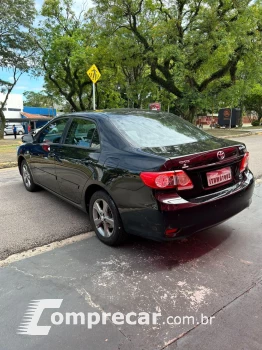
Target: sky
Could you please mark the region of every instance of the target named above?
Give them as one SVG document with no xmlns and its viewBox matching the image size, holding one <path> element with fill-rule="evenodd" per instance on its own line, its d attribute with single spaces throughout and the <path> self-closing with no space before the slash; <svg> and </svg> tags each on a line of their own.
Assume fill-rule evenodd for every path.
<svg viewBox="0 0 262 350">
<path fill-rule="evenodd" d="M 37 78 L 33 78 L 33 77 L 27 74 L 23 74 L 20 78 L 12 91 L 12 93 L 21 94 L 25 91 L 33 91 L 38 92 L 44 89 L 43 88 L 44 81 L 42 77 Z M 12 76 L 12 72 L 7 70 L 1 70 L 1 71 L 0 75 L 2 80 L 8 81 L 12 82 L 13 80 Z"/>
<path fill-rule="evenodd" d="M 44 89 L 43 88 L 44 81 L 43 77 L 34 78 L 28 74 L 23 74 L 12 91 L 12 93 L 19 94 L 23 94 L 23 92 L 28 91 L 33 91 L 38 92 Z M 76 12 L 79 12 L 84 4 L 88 7 L 92 7 L 92 3 L 91 0 L 74 0 L 74 5 L 73 7 Z M 0 78 L 3 80 L 12 82 L 13 80 L 12 75 L 12 71 L 9 71 L 6 69 L 0 71 Z M 37 10 L 39 11 L 44 1 L 45 0 L 35 0 L 35 5 Z"/>
</svg>

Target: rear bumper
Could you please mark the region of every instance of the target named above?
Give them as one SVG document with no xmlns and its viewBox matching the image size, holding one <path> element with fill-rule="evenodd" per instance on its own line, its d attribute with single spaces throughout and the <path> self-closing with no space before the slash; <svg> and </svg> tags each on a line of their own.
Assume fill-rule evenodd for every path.
<svg viewBox="0 0 262 350">
<path fill-rule="evenodd" d="M 191 201 L 187 201 L 183 199 L 178 195 L 162 195 L 156 196 L 157 204 L 154 208 L 139 208 L 120 212 L 124 227 L 126 231 L 132 234 L 140 235 L 155 240 L 172 240 L 188 236 L 195 232 L 203 230 L 209 227 L 214 226 L 228 219 L 242 211 L 250 205 L 254 188 L 254 178 L 251 172 L 247 171 L 242 181 L 225 190 L 218 192 L 214 195 L 197 198 Z M 177 233 L 172 238 L 165 236 L 166 229 L 174 229 L 178 229 Z"/>
</svg>

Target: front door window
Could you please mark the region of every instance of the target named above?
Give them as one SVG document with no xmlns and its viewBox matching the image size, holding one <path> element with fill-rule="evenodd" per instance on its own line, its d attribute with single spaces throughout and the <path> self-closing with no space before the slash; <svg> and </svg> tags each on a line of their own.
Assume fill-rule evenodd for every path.
<svg viewBox="0 0 262 350">
<path fill-rule="evenodd" d="M 49 123 L 47 127 L 42 131 L 38 138 L 38 143 L 59 143 L 64 130 L 68 120 L 68 118 L 63 118 L 56 120 L 53 122 Z"/>
</svg>

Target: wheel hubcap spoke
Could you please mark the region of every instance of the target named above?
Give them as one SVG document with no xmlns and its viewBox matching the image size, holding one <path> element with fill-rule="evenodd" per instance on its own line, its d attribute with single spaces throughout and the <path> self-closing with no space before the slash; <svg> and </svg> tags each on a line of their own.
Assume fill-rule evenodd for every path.
<svg viewBox="0 0 262 350">
<path fill-rule="evenodd" d="M 102 203 L 103 201 L 103 211 L 104 217 L 106 215 L 109 209 L 109 207 L 107 203 L 107 201 L 106 203 L 103 199 Z"/>
<path fill-rule="evenodd" d="M 105 221 L 108 225 L 109 224 L 110 227 L 113 228 L 114 228 L 114 220 L 112 218 L 106 217 L 105 216 Z"/>
<path fill-rule="evenodd" d="M 105 237 L 110 237 L 111 233 L 109 229 L 108 225 L 106 221 L 103 222 L 104 233 Z"/>
<path fill-rule="evenodd" d="M 100 216 L 102 212 L 102 210 L 100 206 L 98 201 L 96 201 L 94 205 L 96 210 L 97 211 Z"/>
<path fill-rule="evenodd" d="M 96 227 L 101 226 L 99 225 L 103 222 L 102 221 L 100 217 L 99 218 L 95 218 L 94 220 Z"/>
</svg>

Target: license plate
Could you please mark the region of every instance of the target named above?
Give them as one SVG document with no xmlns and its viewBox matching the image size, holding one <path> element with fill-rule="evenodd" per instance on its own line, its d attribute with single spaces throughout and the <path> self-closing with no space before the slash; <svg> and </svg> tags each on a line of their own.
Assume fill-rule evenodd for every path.
<svg viewBox="0 0 262 350">
<path fill-rule="evenodd" d="M 207 178 L 208 186 L 214 186 L 218 184 L 230 181 L 232 179 L 231 168 L 229 167 L 221 169 L 214 171 L 209 172 L 205 175 L 207 175 Z"/>
</svg>

